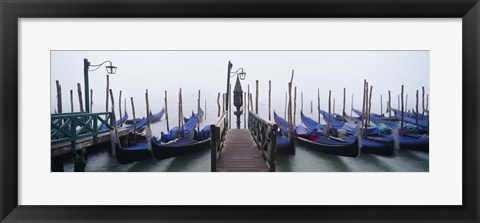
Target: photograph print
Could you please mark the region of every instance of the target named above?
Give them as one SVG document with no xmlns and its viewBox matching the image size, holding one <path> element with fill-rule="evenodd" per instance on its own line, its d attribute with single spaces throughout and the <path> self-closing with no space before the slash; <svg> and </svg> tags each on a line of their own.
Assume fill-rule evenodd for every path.
<svg viewBox="0 0 480 223">
<path fill-rule="evenodd" d="M 51 129 L 51 172 L 429 172 L 429 98 L 430 52 L 426 50 L 398 51 L 311 51 L 279 50 L 261 51 L 245 50 L 187 51 L 107 51 L 51 50 L 50 55 L 51 78 L 50 97 Z"/>
</svg>

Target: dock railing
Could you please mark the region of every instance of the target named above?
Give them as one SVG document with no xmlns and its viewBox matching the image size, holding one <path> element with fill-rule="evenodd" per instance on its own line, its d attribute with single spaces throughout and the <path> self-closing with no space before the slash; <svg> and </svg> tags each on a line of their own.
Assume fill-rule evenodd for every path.
<svg viewBox="0 0 480 223">
<path fill-rule="evenodd" d="M 217 171 L 217 163 L 219 159 L 224 145 L 224 141 L 228 127 L 228 116 L 226 112 L 223 112 L 211 126 L 210 124 L 211 140 L 211 169 L 212 173 Z"/>
<path fill-rule="evenodd" d="M 82 112 L 78 112 L 76 113 L 69 113 L 51 114 L 51 144 L 55 144 L 69 141 L 73 144 L 79 139 L 92 136 L 95 140 L 98 134 L 102 133 L 107 132 L 114 128 L 113 112 L 90 113 Z M 101 125 L 105 125 L 105 129 L 100 129 Z"/>
<path fill-rule="evenodd" d="M 254 139 L 260 151 L 268 166 L 270 172 L 276 172 L 276 138 L 278 129 L 278 125 L 276 123 L 263 119 L 252 111 L 249 111 L 248 122 L 248 128 Z"/>
</svg>

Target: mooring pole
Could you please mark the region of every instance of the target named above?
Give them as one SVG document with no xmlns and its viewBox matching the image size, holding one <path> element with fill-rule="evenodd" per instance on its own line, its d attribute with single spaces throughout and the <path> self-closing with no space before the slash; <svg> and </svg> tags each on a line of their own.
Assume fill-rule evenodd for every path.
<svg viewBox="0 0 480 223">
<path fill-rule="evenodd" d="M 200 133 L 200 107 L 201 95 L 200 97 L 201 93 L 199 89 L 198 91 L 198 95 L 197 104 L 198 104 L 197 111 L 197 132 Z"/>
<path fill-rule="evenodd" d="M 294 96 L 293 107 L 294 105 L 293 110 L 293 124 L 295 127 L 296 123 L 296 106 L 297 92 L 297 88 L 295 85 L 294 90 Z"/>
<path fill-rule="evenodd" d="M 415 118 L 416 122 L 416 126 L 418 126 L 418 115 L 419 117 L 418 113 L 419 115 L 418 100 L 418 89 L 416 92 L 416 113 Z"/>
<path fill-rule="evenodd" d="M 368 117 L 368 123 L 366 124 L 370 125 L 371 123 L 371 117 L 370 119 L 371 113 L 371 103 L 373 88 L 373 86 L 370 86 L 370 92 L 369 92 L 370 94 L 369 99 L 368 114 L 366 115 L 368 115 L 367 119 Z"/>
<path fill-rule="evenodd" d="M 361 121 L 362 125 L 361 123 L 362 130 L 364 126 L 365 108 L 365 98 L 366 88 L 365 90 L 367 83 L 365 78 L 364 81 L 363 96 L 362 108 Z"/>
<path fill-rule="evenodd" d="M 220 92 L 218 92 L 217 97 L 217 102 L 218 108 L 217 117 L 221 116 L 220 115 L 220 108 L 221 108 L 219 100 L 220 100 Z"/>
<path fill-rule="evenodd" d="M 422 87 L 422 120 L 424 120 L 425 108 L 425 89 L 423 85 Z M 418 115 L 418 110 L 417 112 L 417 117 Z"/>
<path fill-rule="evenodd" d="M 61 86 L 58 80 L 56 80 L 57 97 L 57 109 L 58 113 L 63 113 L 62 110 L 62 101 Z"/>
<path fill-rule="evenodd" d="M 109 75 L 106 75 L 106 112 L 108 112 L 108 108 L 109 94 Z"/>
<path fill-rule="evenodd" d="M 317 88 L 317 99 L 318 115 L 318 122 L 320 125 L 321 121 L 320 123 L 321 119 L 321 117 L 320 110 L 321 112 L 320 101 L 320 97 L 319 88 Z"/>
<path fill-rule="evenodd" d="M 119 95 L 119 109 L 120 121 L 122 118 L 122 113 L 121 100 L 122 90 L 120 90 Z M 121 127 L 123 124 L 123 122 L 121 122 L 120 125 Z"/>
<path fill-rule="evenodd" d="M 391 93 L 389 89 L 388 94 L 389 98 L 388 103 L 388 107 L 389 115 L 388 119 L 391 120 Z"/>
<path fill-rule="evenodd" d="M 245 109 L 244 109 L 247 102 L 247 94 L 246 92 L 242 93 L 244 94 L 244 99 L 243 97 L 244 104 L 243 102 L 242 110 L 244 110 L 244 115 L 243 113 L 244 121 L 244 129 L 246 129 L 246 118 L 249 111 L 247 110 L 246 112 Z"/>
<path fill-rule="evenodd" d="M 89 82 L 88 69 L 90 65 L 90 63 L 85 57 L 84 60 L 84 75 L 85 99 L 85 104 L 86 102 L 85 109 L 87 113 L 89 113 L 91 112 L 91 108 L 89 106 L 89 90 L 90 90 L 89 86 Z M 108 101 L 108 98 L 107 99 Z"/>
<path fill-rule="evenodd" d="M 329 94 L 328 109 L 328 115 L 327 130 L 327 135 L 330 135 L 330 126 L 331 110 L 331 90 L 329 90 Z"/>
<path fill-rule="evenodd" d="M 269 80 L 269 84 L 268 99 L 268 115 L 270 121 L 271 119 L 271 80 Z"/>
<path fill-rule="evenodd" d="M 354 94 L 352 94 L 351 103 L 351 115 L 349 116 L 353 116 L 353 108 Z"/>
<path fill-rule="evenodd" d="M 78 90 L 79 104 L 80 108 L 80 112 L 84 112 L 83 105 L 82 95 L 81 84 L 79 83 L 77 83 Z"/>
<path fill-rule="evenodd" d="M 402 99 L 401 104 L 402 104 L 401 107 L 401 129 L 403 133 L 404 114 L 403 107 L 403 97 L 404 89 L 404 85 L 402 85 L 401 88 L 401 101 Z"/>
<path fill-rule="evenodd" d="M 74 108 L 73 95 L 73 90 L 70 90 L 70 95 L 71 109 L 72 114 L 74 112 Z"/>
<path fill-rule="evenodd" d="M 164 99 L 165 103 L 165 116 L 167 128 L 167 131 L 171 130 L 169 128 L 168 108 L 167 95 L 167 90 L 165 90 L 165 95 Z"/>
<path fill-rule="evenodd" d="M 136 116 L 135 112 L 134 99 L 135 98 L 131 97 L 131 102 L 132 110 L 133 120 L 134 132 L 133 137 L 134 135 L 134 145 L 137 145 L 136 136 L 137 138 L 136 122 Z"/>
<path fill-rule="evenodd" d="M 259 83 L 257 79 L 256 82 L 256 99 L 255 104 L 256 102 L 255 109 L 255 113 L 258 114 L 258 108 L 259 92 Z"/>
<path fill-rule="evenodd" d="M 89 109 L 91 114 L 93 111 L 93 103 L 94 105 L 93 98 L 93 89 L 90 89 L 90 108 Z"/>
</svg>

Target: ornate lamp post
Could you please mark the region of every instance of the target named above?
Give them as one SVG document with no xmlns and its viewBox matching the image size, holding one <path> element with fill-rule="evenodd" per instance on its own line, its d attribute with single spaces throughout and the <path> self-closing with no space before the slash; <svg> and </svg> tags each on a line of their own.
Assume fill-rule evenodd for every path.
<svg viewBox="0 0 480 223">
<path fill-rule="evenodd" d="M 90 71 L 94 71 L 100 68 L 103 64 L 108 63 L 109 63 L 109 66 L 105 66 L 106 69 L 108 74 L 115 74 L 117 69 L 117 67 L 113 66 L 111 61 L 105 61 L 100 64 L 96 65 L 91 65 L 89 61 L 85 58 L 84 61 L 84 76 L 85 96 L 85 109 L 87 113 L 90 113 L 89 91 L 89 85 L 88 72 Z M 91 69 L 89 68 L 94 67 Z"/>
<path fill-rule="evenodd" d="M 237 71 L 233 72 L 231 70 L 233 66 L 233 65 L 229 60 L 228 64 L 227 79 L 227 88 L 225 104 L 226 109 L 225 109 L 228 114 L 229 101 L 230 95 L 230 77 L 235 77 L 233 76 L 237 75 L 237 79 L 244 80 L 246 75 L 246 74 L 243 69 L 244 68 L 239 68 Z"/>
<path fill-rule="evenodd" d="M 240 81 L 238 75 L 236 81 L 234 88 L 233 95 L 234 93 L 234 106 L 236 107 L 236 111 L 234 113 L 237 117 L 237 129 L 240 129 L 240 117 L 243 113 L 243 108 L 241 111 L 240 109 L 243 105 L 243 92 Z"/>
</svg>

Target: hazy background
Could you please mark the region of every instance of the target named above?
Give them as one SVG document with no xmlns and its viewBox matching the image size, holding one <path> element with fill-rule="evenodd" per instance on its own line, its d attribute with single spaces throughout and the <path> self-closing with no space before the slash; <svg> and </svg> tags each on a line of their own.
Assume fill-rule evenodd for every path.
<svg viewBox="0 0 480 223">
<path fill-rule="evenodd" d="M 56 109 L 56 92 L 55 81 L 59 80 L 62 87 L 63 111 L 70 112 L 70 89 L 74 90 L 74 109 L 79 112 L 77 88 L 77 83 L 81 83 L 84 98 L 83 58 L 87 58 L 92 65 L 101 63 L 106 60 L 112 61 L 114 66 L 118 67 L 116 74 L 110 76 L 110 87 L 114 92 L 116 108 L 118 111 L 118 94 L 122 89 L 122 98 L 127 97 L 127 110 L 131 118 L 130 97 L 134 97 L 137 116 L 143 116 L 145 112 L 145 89 L 149 89 L 149 98 L 151 110 L 157 112 L 164 107 L 164 91 L 168 90 L 169 114 L 171 121 L 177 120 L 176 113 L 179 87 L 183 90 L 184 114 L 188 115 L 196 107 L 198 90 L 201 90 L 202 109 L 204 105 L 204 100 L 207 99 L 207 115 L 217 115 L 217 92 L 226 92 L 226 80 L 227 66 L 229 59 L 233 64 L 232 72 L 242 67 L 247 74 L 241 86 L 246 93 L 248 84 L 255 101 L 255 80 L 259 80 L 259 107 L 266 110 L 268 105 L 268 80 L 272 80 L 272 108 L 283 116 L 284 111 L 285 95 L 293 68 L 295 72 L 293 83 L 297 88 L 297 120 L 299 120 L 301 92 L 304 98 L 304 110 L 310 112 L 310 101 L 313 101 L 313 110 L 316 115 L 317 99 L 317 88 L 320 88 L 321 107 L 324 111 L 328 105 L 328 91 L 332 89 L 332 100 L 336 99 L 336 113 L 342 110 L 343 88 L 347 88 L 346 110 L 349 114 L 352 94 L 354 94 L 354 107 L 361 109 L 364 78 L 373 86 L 372 112 L 380 113 L 380 94 L 383 94 L 383 107 L 385 111 L 388 95 L 388 89 L 392 91 L 392 107 L 397 108 L 397 95 L 400 94 L 401 84 L 405 85 L 405 95 L 408 95 L 408 110 L 415 107 L 415 92 L 419 89 L 419 108 L 421 112 L 421 87 L 425 85 L 425 92 L 429 94 L 429 51 L 51 51 L 51 113 Z M 105 112 L 106 74 L 105 66 L 97 70 L 89 72 L 90 88 L 93 89 L 93 112 Z M 236 79 L 232 77 L 231 82 L 233 88 Z"/>
</svg>

